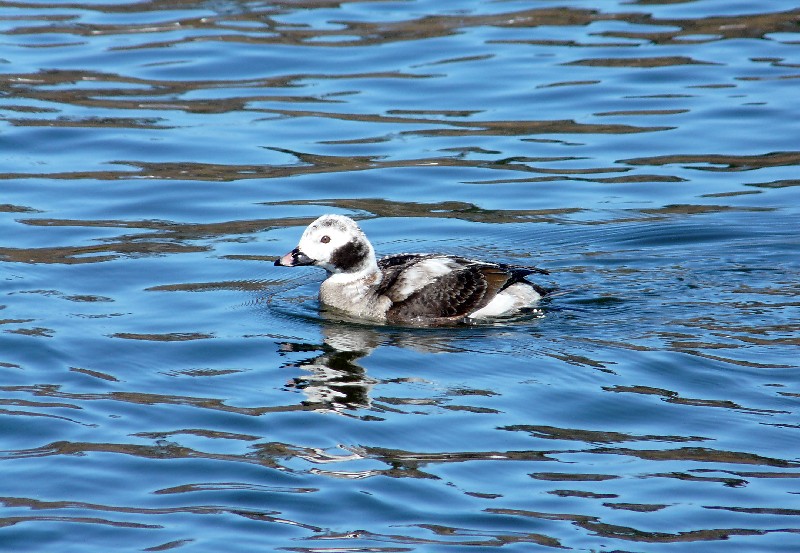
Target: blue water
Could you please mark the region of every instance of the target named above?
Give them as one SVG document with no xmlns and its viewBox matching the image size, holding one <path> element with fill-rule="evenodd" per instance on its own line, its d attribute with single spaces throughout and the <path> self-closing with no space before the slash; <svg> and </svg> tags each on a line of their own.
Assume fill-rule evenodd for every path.
<svg viewBox="0 0 800 553">
<path fill-rule="evenodd" d="M 800 12 L 792 2 L 433 2 L 154 2 L 0 3 L 0 499 L 0 552 L 186 551 L 417 552 L 460 551 L 792 552 L 800 550 L 800 124 L 796 111 L 800 66 Z M 560 289 L 533 317 L 458 328 L 399 328 L 340 320 L 319 307 L 317 269 L 273 267 L 272 260 L 293 248 L 307 223 L 329 211 L 356 217 L 380 253 L 443 252 L 547 268 L 538 283 Z"/>
</svg>

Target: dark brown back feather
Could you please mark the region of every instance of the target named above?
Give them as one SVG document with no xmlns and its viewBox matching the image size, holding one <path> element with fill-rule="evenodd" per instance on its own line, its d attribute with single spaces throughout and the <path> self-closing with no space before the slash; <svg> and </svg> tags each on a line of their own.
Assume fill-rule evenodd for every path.
<svg viewBox="0 0 800 553">
<path fill-rule="evenodd" d="M 418 320 L 438 320 L 443 322 L 458 321 L 489 303 L 510 279 L 511 275 L 499 267 L 488 265 L 470 265 L 441 276 L 426 286 L 416 291 L 407 298 L 392 305 L 387 314 L 387 320 L 394 323 Z"/>
<path fill-rule="evenodd" d="M 413 254 L 399 254 L 382 258 L 377 261 L 379 268 L 382 273 L 382 280 L 378 288 L 377 292 L 390 298 L 393 302 L 399 299 L 392 292 L 393 287 L 396 285 L 403 272 L 415 264 L 432 256 Z"/>
</svg>

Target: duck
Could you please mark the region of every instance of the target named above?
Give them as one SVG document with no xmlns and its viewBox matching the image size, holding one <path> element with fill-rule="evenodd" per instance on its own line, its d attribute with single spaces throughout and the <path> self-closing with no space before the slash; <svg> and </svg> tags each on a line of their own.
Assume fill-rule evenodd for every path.
<svg viewBox="0 0 800 553">
<path fill-rule="evenodd" d="M 320 285 L 319 299 L 321 304 L 355 318 L 381 323 L 420 326 L 434 326 L 474 322 L 516 315 L 534 306 L 551 291 L 526 279 L 532 274 L 549 274 L 545 269 L 476 260 L 456 255 L 428 253 L 399 253 L 377 259 L 372 245 L 355 220 L 335 213 L 319 216 L 305 229 L 296 248 L 275 260 L 274 265 L 283 267 L 316 266 L 326 270 L 328 276 Z"/>
</svg>

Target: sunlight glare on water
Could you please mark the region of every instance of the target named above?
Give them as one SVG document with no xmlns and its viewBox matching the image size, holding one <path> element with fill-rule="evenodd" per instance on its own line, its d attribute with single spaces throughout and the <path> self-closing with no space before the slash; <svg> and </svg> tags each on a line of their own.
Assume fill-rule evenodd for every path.
<svg viewBox="0 0 800 553">
<path fill-rule="evenodd" d="M 799 121 L 795 102 L 800 68 L 800 10 L 791 2 L 488 2 L 172 2 L 0 3 L 0 377 L 0 552 L 194 551 L 502 551 L 792 552 L 800 549 L 800 363 Z M 526 317 L 446 328 L 408 328 L 341 318 L 318 303 L 321 269 L 275 267 L 272 261 L 294 248 L 306 225 L 325 212 L 356 218 L 379 253 L 438 252 L 548 269 L 534 280 L 558 291 Z"/>
</svg>

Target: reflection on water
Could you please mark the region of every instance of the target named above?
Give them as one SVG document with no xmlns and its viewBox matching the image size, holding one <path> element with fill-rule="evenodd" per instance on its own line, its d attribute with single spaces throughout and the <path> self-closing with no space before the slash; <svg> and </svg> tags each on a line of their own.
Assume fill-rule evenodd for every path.
<svg viewBox="0 0 800 553">
<path fill-rule="evenodd" d="M 0 4 L 0 374 L 0 550 L 19 551 L 385 551 L 502 550 L 793 551 L 800 547 L 798 377 L 798 165 L 796 97 L 800 11 L 791 1 L 746 4 L 708 0 L 558 5 L 546 2 L 283 2 L 146 2 L 66 3 L 18 2 Z M 547 268 L 560 292 L 531 317 L 497 324 L 431 329 L 367 325 L 322 312 L 315 296 L 323 275 L 311 268 L 288 276 L 270 262 L 293 245 L 299 230 L 325 211 L 358 218 L 381 254 L 433 250 Z"/>
<path fill-rule="evenodd" d="M 421 354 L 452 353 L 465 353 L 469 351 L 468 346 L 459 347 L 458 343 L 467 339 L 486 339 L 490 334 L 486 332 L 492 328 L 484 326 L 424 330 L 411 328 L 377 326 L 361 323 L 344 321 L 338 316 L 323 312 L 321 327 L 323 342 L 319 344 L 286 342 L 280 344 L 280 352 L 304 353 L 310 356 L 288 365 L 302 369 L 304 374 L 294 378 L 289 386 L 303 392 L 306 397 L 305 404 L 329 410 L 354 409 L 374 407 L 370 394 L 371 388 L 380 382 L 369 377 L 365 368 L 358 364 L 360 360 L 370 356 L 377 348 L 386 347 L 409 349 Z"/>
</svg>

